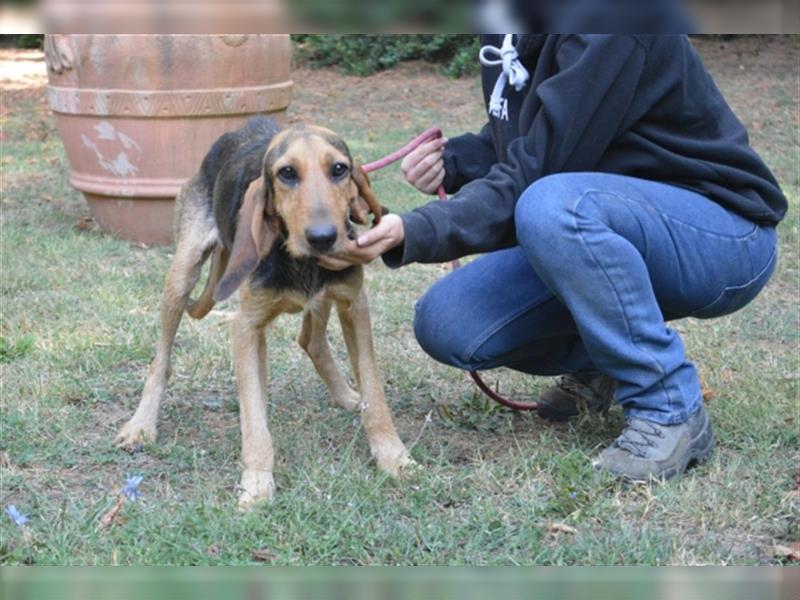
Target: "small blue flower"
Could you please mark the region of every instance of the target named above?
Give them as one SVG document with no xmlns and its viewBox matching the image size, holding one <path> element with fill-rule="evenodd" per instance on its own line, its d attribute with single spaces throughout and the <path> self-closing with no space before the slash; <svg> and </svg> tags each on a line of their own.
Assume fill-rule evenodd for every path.
<svg viewBox="0 0 800 600">
<path fill-rule="evenodd" d="M 5 512 L 17 526 L 22 526 L 29 521 L 28 517 L 22 513 L 17 509 L 15 505 L 10 504 L 6 506 Z"/>
<path fill-rule="evenodd" d="M 132 476 L 127 478 L 126 478 L 122 493 L 126 498 L 132 501 L 136 501 L 141 494 L 138 488 L 139 484 L 143 481 L 143 476 Z"/>
<path fill-rule="evenodd" d="M 574 491 L 570 493 L 569 496 L 570 499 L 575 500 L 577 497 L 577 492 L 574 492 Z"/>
</svg>

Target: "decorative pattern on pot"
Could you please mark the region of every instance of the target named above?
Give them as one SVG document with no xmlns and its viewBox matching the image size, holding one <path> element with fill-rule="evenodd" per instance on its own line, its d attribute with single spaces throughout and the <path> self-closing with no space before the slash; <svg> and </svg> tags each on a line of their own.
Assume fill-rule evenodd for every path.
<svg viewBox="0 0 800 600">
<path fill-rule="evenodd" d="M 290 44 L 288 35 L 249 35 L 227 36 L 197 35 L 49 35 L 44 48 L 49 69 L 48 103 L 54 112 L 71 167 L 70 183 L 84 194 L 99 225 L 119 237 L 147 244 L 166 244 L 171 240 L 173 201 L 181 186 L 196 170 L 205 153 L 218 136 L 241 125 L 252 114 L 267 113 L 280 121 L 291 99 Z"/>
</svg>

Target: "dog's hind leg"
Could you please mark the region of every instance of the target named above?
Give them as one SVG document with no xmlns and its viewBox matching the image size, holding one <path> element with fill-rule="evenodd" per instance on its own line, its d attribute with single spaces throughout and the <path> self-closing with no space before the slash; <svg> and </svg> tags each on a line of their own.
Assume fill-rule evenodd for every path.
<svg viewBox="0 0 800 600">
<path fill-rule="evenodd" d="M 324 298 L 305 313 L 302 328 L 297 340 L 299 344 L 308 354 L 330 393 L 333 403 L 348 410 L 354 410 L 359 404 L 359 395 L 347 383 L 340 369 L 332 355 L 326 334 L 326 330 L 332 304 L 330 298 Z"/>
<path fill-rule="evenodd" d="M 354 328 L 342 326 L 342 332 L 356 385 L 360 392 L 362 386 L 360 377 L 359 366 L 359 354 L 358 345 L 356 341 Z M 343 323 L 347 317 L 348 305 L 342 302 L 337 302 L 337 312 L 341 323 Z"/>
<path fill-rule="evenodd" d="M 217 245 L 212 254 L 210 268 L 205 286 L 200 296 L 195 300 L 189 300 L 185 311 L 194 319 L 201 319 L 206 316 L 214 306 L 213 293 L 216 285 L 222 277 L 227 266 L 229 255 L 228 251 L 221 245 Z"/>
<path fill-rule="evenodd" d="M 133 416 L 120 429 L 115 439 L 116 446 L 128 450 L 138 450 L 144 443 L 154 441 L 156 437 L 158 412 L 170 373 L 170 360 L 174 340 L 182 315 L 188 304 L 190 293 L 198 281 L 203 264 L 217 243 L 217 232 L 213 222 L 198 213 L 180 224 L 175 254 L 167 277 L 160 308 L 160 334 L 155 351 L 155 356 L 150 366 L 140 402 Z"/>
</svg>

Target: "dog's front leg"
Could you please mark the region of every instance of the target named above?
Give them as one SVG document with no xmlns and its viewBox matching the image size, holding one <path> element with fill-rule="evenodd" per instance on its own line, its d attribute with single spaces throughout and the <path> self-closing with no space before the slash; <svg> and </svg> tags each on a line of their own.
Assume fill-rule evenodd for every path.
<svg viewBox="0 0 800 600">
<path fill-rule="evenodd" d="M 382 381 L 375 360 L 368 304 L 364 290 L 360 289 L 356 297 L 350 302 L 340 303 L 338 312 L 346 338 L 350 339 L 356 351 L 356 359 L 361 398 L 361 416 L 372 454 L 381 470 L 393 475 L 398 475 L 401 468 L 415 464 L 397 433 L 385 398 Z"/>
<path fill-rule="evenodd" d="M 233 349 L 235 369 L 240 406 L 240 423 L 242 439 L 242 464 L 241 491 L 238 502 L 240 510 L 248 510 L 258 503 L 270 501 L 274 495 L 273 465 L 274 461 L 272 440 L 267 425 L 266 402 L 266 341 L 263 327 L 248 320 L 241 311 L 233 321 Z"/>
</svg>

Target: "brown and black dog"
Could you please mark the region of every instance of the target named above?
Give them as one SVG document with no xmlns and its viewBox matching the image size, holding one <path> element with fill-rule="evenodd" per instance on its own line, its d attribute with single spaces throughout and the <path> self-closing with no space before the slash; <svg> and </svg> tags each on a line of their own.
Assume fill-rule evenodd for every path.
<svg viewBox="0 0 800 600">
<path fill-rule="evenodd" d="M 239 505 L 242 510 L 273 497 L 273 448 L 266 417 L 266 326 L 281 313 L 303 311 L 303 325 L 297 341 L 307 352 L 337 405 L 350 410 L 359 409 L 372 453 L 380 469 L 394 475 L 413 462 L 395 430 L 375 361 L 367 300 L 362 288 L 363 272 L 360 266 L 336 272 L 318 267 L 317 256 L 338 251 L 345 239 L 355 236 L 354 224 L 367 224 L 370 211 L 379 222 L 382 209 L 373 196 L 366 174 L 353 162 L 346 144 L 329 129 L 301 125 L 282 130 L 270 119 L 255 116 L 237 131 L 223 135 L 208 152 L 198 173 L 188 181 L 177 198 L 175 230 L 176 250 L 166 281 L 161 308 L 161 332 L 139 406 L 131 419 L 120 430 L 115 441 L 121 448 L 134 449 L 156 437 L 158 411 L 169 376 L 171 349 L 184 310 L 197 320 L 207 314 L 215 304 L 239 290 L 240 308 L 233 321 L 233 354 L 240 405 L 242 444 L 242 472 Z M 333 359 L 325 333 L 330 311 L 336 305 L 358 392 L 350 387 Z M 212 260 L 205 289 L 195 302 L 189 298 L 209 255 Z"/>
</svg>

